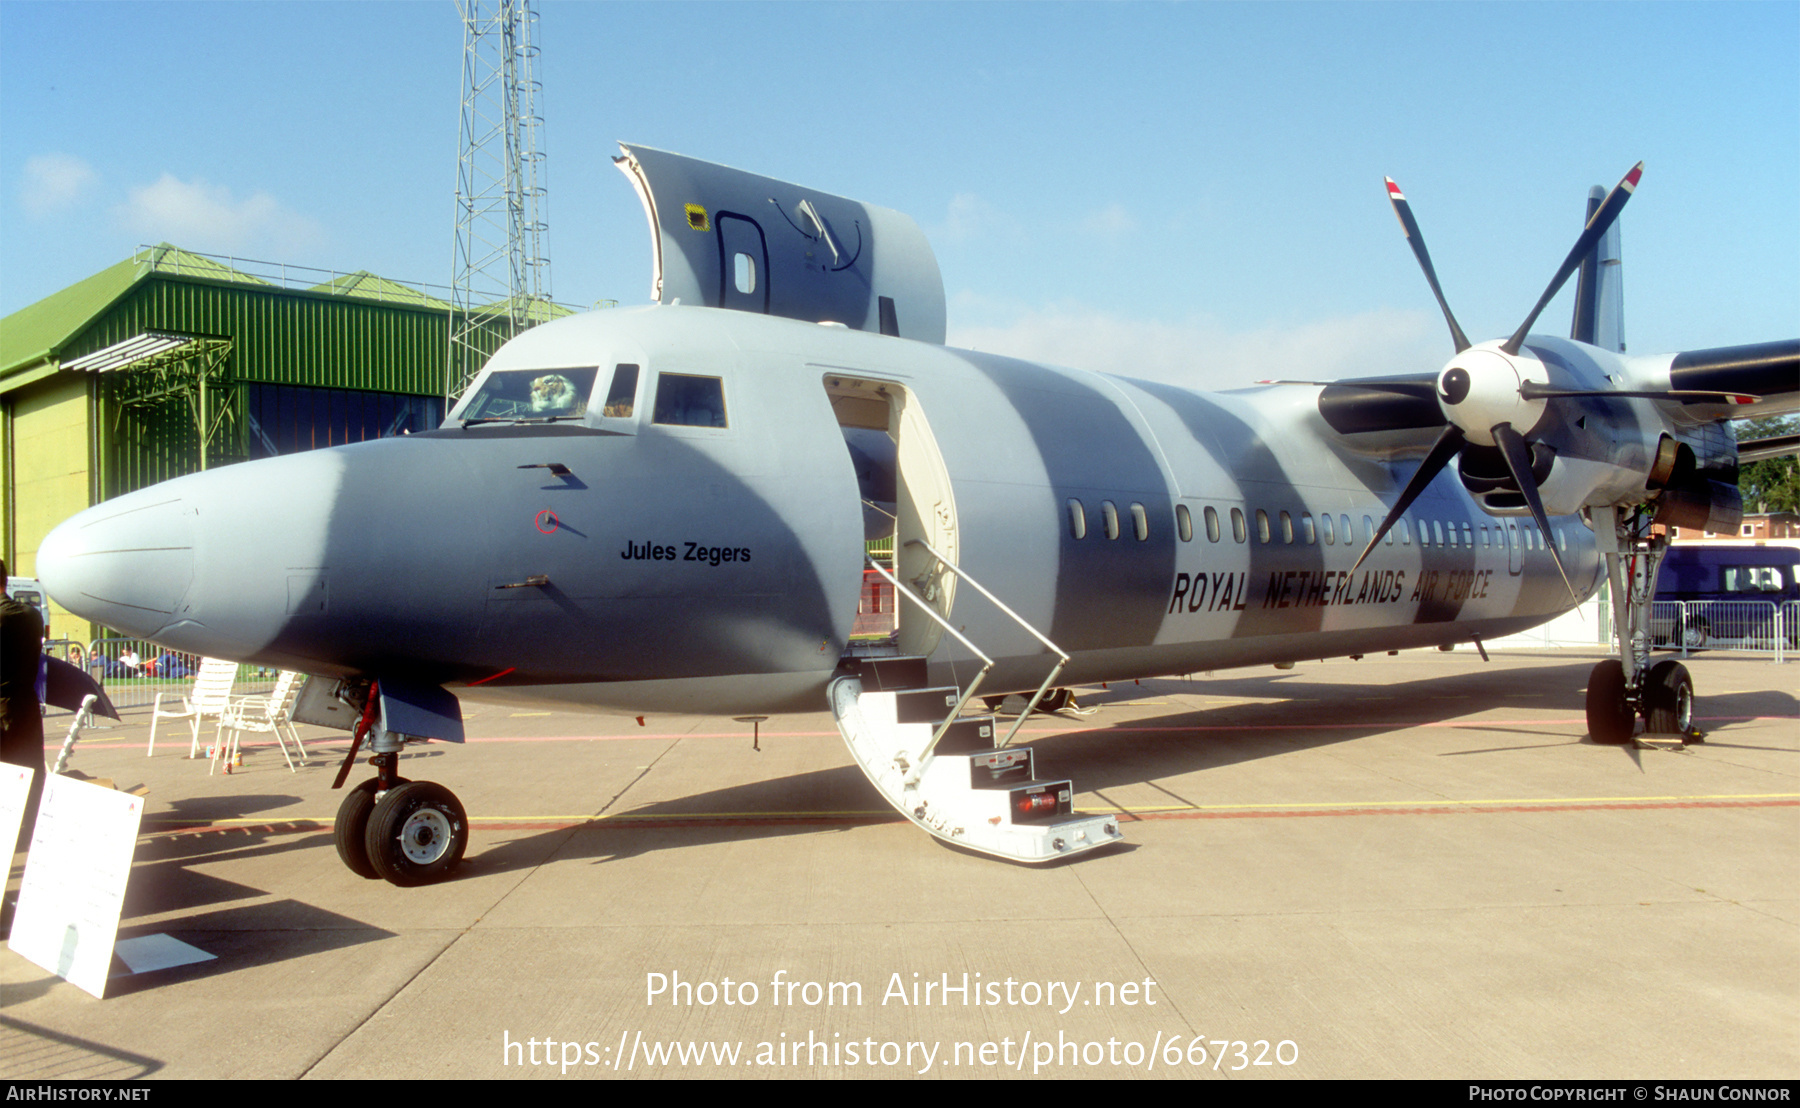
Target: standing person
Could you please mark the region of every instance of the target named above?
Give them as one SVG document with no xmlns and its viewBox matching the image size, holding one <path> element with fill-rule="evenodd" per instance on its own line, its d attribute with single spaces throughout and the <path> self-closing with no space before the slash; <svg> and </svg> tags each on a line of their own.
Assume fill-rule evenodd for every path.
<svg viewBox="0 0 1800 1108">
<path fill-rule="evenodd" d="M 43 646 L 44 626 L 42 618 L 34 608 L 6 596 L 7 568 L 0 560 L 0 761 L 35 769 L 16 850 L 28 847 L 46 775 L 43 723 L 37 688 Z"/>
</svg>

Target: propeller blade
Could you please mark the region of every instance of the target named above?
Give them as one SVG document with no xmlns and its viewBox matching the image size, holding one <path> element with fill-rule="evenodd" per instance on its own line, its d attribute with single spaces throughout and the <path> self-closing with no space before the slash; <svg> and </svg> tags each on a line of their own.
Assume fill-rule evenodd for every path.
<svg viewBox="0 0 1800 1108">
<path fill-rule="evenodd" d="M 1705 390 L 1628 390 L 1600 389 L 1588 390 L 1560 389 L 1527 381 L 1522 383 L 1519 391 L 1522 398 L 1528 400 L 1562 398 L 1640 398 L 1685 403 L 1753 404 L 1761 401 L 1764 397 L 1740 393 Z"/>
<path fill-rule="evenodd" d="M 1384 177 L 1390 201 L 1417 260 L 1442 310 L 1451 331 L 1456 353 L 1461 353 L 1472 345 L 1456 321 L 1443 293 L 1421 233 L 1410 207 L 1400 188 L 1393 179 Z"/>
<path fill-rule="evenodd" d="M 1543 310 L 1580 265 L 1584 257 L 1593 249 L 1594 245 L 1610 228 L 1635 190 L 1643 170 L 1641 160 L 1615 187 L 1594 213 L 1575 245 L 1526 319 L 1501 348 L 1508 355 L 1517 355 L 1529 330 Z"/>
<path fill-rule="evenodd" d="M 1553 537 L 1532 470 L 1531 453 L 1522 436 L 1507 422 L 1495 426 L 1491 431 L 1515 482 L 1523 494 L 1553 559 L 1572 597 L 1580 599 L 1568 577 Z"/>
<path fill-rule="evenodd" d="M 1377 529 L 1352 568 L 1353 574 L 1414 501 L 1461 448 L 1465 441 L 1463 434 L 1455 424 L 1448 424 L 1410 479 L 1393 507 Z"/>
</svg>

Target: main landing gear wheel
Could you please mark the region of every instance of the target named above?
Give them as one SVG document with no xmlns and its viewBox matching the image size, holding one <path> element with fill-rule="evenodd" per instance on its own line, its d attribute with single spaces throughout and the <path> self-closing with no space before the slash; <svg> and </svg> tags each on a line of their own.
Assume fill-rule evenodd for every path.
<svg viewBox="0 0 1800 1108">
<path fill-rule="evenodd" d="M 1709 636 L 1709 625 L 1706 619 L 1697 617 L 1684 624 L 1681 631 L 1683 643 L 1687 649 L 1697 649 L 1704 646 Z"/>
<path fill-rule="evenodd" d="M 445 877 L 462 859 L 468 839 L 467 817 L 461 804 L 450 790 L 433 782 L 410 782 L 389 790 L 377 804 L 368 821 L 365 841 L 368 860 L 379 876 L 398 886 L 409 887 L 431 883 Z"/>
<path fill-rule="evenodd" d="M 1626 698 L 1626 684 L 1622 662 L 1616 659 L 1608 659 L 1597 664 L 1590 673 L 1586 697 L 1586 711 L 1590 734 L 1596 743 L 1617 745 L 1632 741 L 1636 717 Z"/>
<path fill-rule="evenodd" d="M 1688 735 L 1693 726 L 1693 683 L 1684 665 L 1672 660 L 1664 660 L 1652 668 L 1647 675 L 1645 689 L 1647 731 L 1654 734 Z"/>
<path fill-rule="evenodd" d="M 347 793 L 339 808 L 334 825 L 334 842 L 340 858 L 351 871 L 366 879 L 374 879 L 380 876 L 371 863 L 366 846 L 366 831 L 370 816 L 376 805 L 375 795 L 379 784 L 378 778 L 370 778 Z M 406 779 L 400 778 L 396 784 L 406 784 Z"/>
<path fill-rule="evenodd" d="M 1050 713 L 1061 711 L 1069 707 L 1073 702 L 1073 695 L 1070 689 L 1063 687 L 1059 687 L 1047 691 L 1045 695 L 1039 702 L 1036 711 Z"/>
</svg>

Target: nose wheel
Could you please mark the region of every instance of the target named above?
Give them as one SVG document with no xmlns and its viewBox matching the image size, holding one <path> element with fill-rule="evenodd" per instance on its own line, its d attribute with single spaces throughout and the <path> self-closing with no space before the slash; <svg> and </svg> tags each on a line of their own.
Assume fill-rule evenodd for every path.
<svg viewBox="0 0 1800 1108">
<path fill-rule="evenodd" d="M 369 817 L 363 841 L 368 861 L 376 875 L 404 888 L 432 883 L 448 875 L 463 858 L 468 838 L 467 818 L 462 804 L 450 790 L 434 782 L 408 782 L 386 791 L 376 803 Z"/>
<path fill-rule="evenodd" d="M 334 843 L 341 860 L 353 872 L 366 879 L 375 879 L 381 876 L 371 863 L 366 843 L 366 835 L 370 818 L 377 804 L 376 795 L 380 788 L 380 779 L 371 778 L 350 791 L 341 803 L 334 825 Z M 406 778 L 396 778 L 394 786 L 408 783 Z"/>
</svg>

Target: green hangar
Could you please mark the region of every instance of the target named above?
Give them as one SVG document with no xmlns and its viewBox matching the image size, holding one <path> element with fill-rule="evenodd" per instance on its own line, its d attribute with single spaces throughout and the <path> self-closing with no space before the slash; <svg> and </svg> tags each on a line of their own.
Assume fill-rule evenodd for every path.
<svg viewBox="0 0 1800 1108">
<path fill-rule="evenodd" d="M 421 287 L 362 272 L 347 274 L 205 256 L 157 245 L 0 320 L 0 552 L 14 577 L 34 577 L 38 543 L 62 519 L 103 500 L 182 474 L 249 459 L 434 428 L 443 418 L 452 306 Z M 51 636 L 87 639 L 96 631 L 53 607 Z M 481 345 L 490 353 L 504 337 L 496 326 Z M 551 304 L 539 314 L 566 315 L 571 309 Z"/>
</svg>

